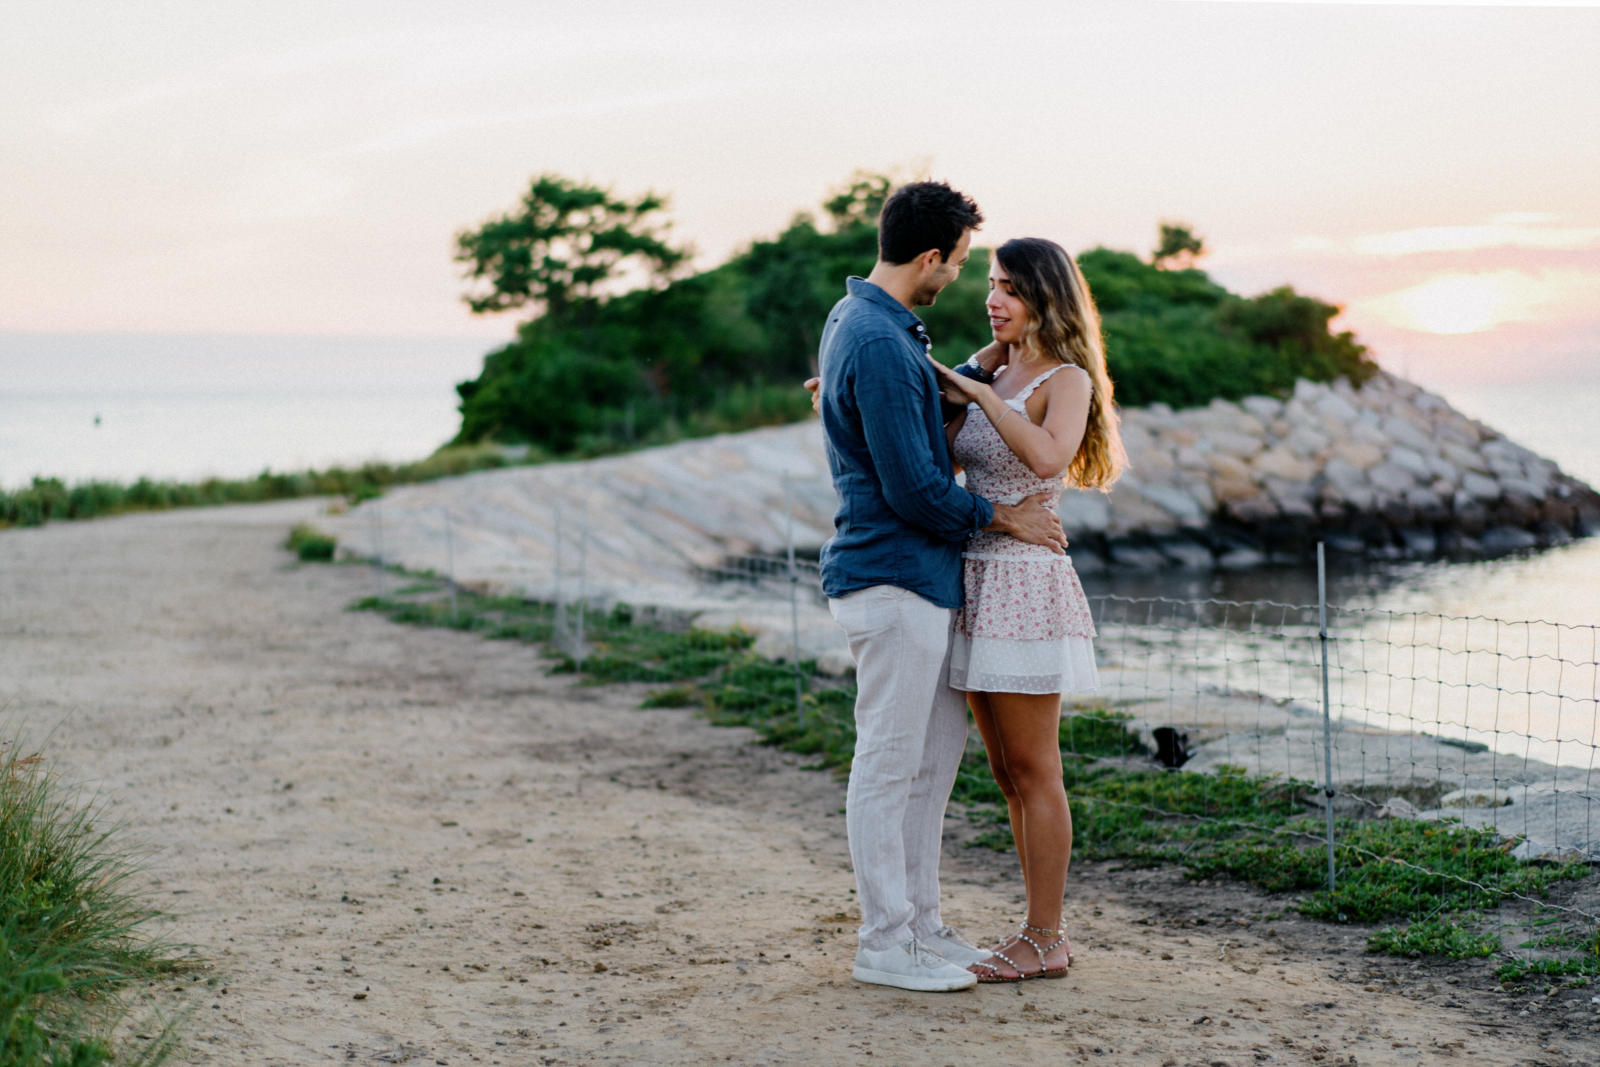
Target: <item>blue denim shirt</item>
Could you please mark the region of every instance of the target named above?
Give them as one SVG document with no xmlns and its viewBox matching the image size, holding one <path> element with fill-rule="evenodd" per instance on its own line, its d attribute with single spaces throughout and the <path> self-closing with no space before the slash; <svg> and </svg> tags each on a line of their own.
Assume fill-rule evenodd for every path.
<svg viewBox="0 0 1600 1067">
<path fill-rule="evenodd" d="M 936 374 L 926 358 L 927 338 L 922 321 L 881 288 L 854 276 L 847 281 L 847 294 L 830 312 L 820 345 L 821 415 L 830 470 L 839 501 L 834 536 L 822 547 L 821 562 L 822 588 L 831 599 L 874 585 L 893 585 L 915 593 L 940 607 L 957 608 L 962 602 L 961 550 L 968 536 L 993 521 L 993 505 L 956 485 L 941 417 Z"/>
</svg>

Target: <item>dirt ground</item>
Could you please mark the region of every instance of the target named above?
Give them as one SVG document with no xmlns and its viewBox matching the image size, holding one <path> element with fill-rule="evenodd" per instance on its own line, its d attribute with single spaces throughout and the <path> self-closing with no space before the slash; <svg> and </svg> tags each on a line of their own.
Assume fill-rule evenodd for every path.
<svg viewBox="0 0 1600 1067">
<path fill-rule="evenodd" d="M 168 916 L 159 931 L 210 960 L 208 970 L 156 991 L 187 1034 L 183 1062 L 228 1065 L 690 1063 L 1541 1064 L 1600 1062 L 1600 1016 L 1586 989 L 1554 997 L 1499 992 L 1485 961 L 1443 965 L 1365 956 L 1364 931 L 1297 920 L 1284 903 L 1232 887 L 1189 884 L 1171 873 L 1079 864 L 1070 882 L 1067 919 L 1078 959 L 1066 980 L 917 995 L 852 982 L 855 912 L 837 779 L 682 710 L 639 710 L 640 687 L 588 687 L 555 675 L 524 646 L 402 626 L 345 607 L 378 581 L 364 567 L 300 565 L 278 547 L 288 527 L 319 505 L 296 503 L 152 515 L 0 532 L 0 727 L 48 753 L 64 780 L 82 784 L 124 825 L 123 840 L 147 846 L 145 881 Z M 952 816 L 945 865 L 946 919 L 981 938 L 995 937 L 1019 917 L 1020 885 L 1010 858 L 958 844 L 966 823 Z"/>
</svg>

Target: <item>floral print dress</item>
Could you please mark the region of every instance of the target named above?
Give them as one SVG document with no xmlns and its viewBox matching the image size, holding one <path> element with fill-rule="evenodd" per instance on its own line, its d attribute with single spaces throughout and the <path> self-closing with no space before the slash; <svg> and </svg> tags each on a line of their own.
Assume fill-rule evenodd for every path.
<svg viewBox="0 0 1600 1067">
<path fill-rule="evenodd" d="M 981 531 L 971 538 L 963 555 L 965 603 L 956 615 L 949 685 L 963 691 L 1042 694 L 1087 692 L 1099 688 L 1092 641 L 1096 633 L 1087 600 L 1069 557 L 997 532 Z M 1015 505 L 1028 496 L 1048 491 L 1045 506 L 1054 508 L 1065 486 L 1061 478 L 1039 478 L 1010 449 L 975 402 L 952 445 L 953 458 L 966 470 L 966 489 L 997 504 Z M 1044 381 L 1067 365 L 1049 369 L 1005 403 L 1027 420 L 1025 402 Z"/>
</svg>

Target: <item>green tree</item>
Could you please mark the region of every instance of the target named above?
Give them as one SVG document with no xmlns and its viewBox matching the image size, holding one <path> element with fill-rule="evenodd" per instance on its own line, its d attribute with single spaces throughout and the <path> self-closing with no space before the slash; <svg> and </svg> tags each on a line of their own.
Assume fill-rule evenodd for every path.
<svg viewBox="0 0 1600 1067">
<path fill-rule="evenodd" d="M 534 309 L 509 343 L 487 355 L 478 378 L 458 384 L 462 422 L 457 441 L 529 442 L 552 454 L 590 455 L 706 433 L 741 430 L 805 416 L 810 402 L 798 383 L 812 373 L 821 329 L 848 276 L 869 273 L 876 256 L 876 220 L 892 183 L 888 176 L 859 172 L 829 194 L 816 215 L 800 212 L 778 236 L 757 241 L 712 270 L 672 278 L 683 254 L 666 243 L 659 196 L 621 202 L 607 192 L 549 175 L 534 180 L 520 210 L 460 236 L 462 258 L 483 288 L 470 299 L 476 310 Z M 1132 253 L 1093 248 L 1078 257 L 1102 315 L 1110 367 L 1120 403 L 1133 407 L 1161 400 L 1176 407 L 1291 389 L 1297 378 L 1364 380 L 1375 368 L 1351 334 L 1328 331 L 1338 308 L 1283 288 L 1250 299 L 1231 293 L 1198 269 L 1165 269 Z M 989 341 L 984 305 L 988 253 L 982 248 L 932 307 L 918 309 L 936 343 L 935 356 L 952 364 Z M 1201 254 L 1204 245 L 1186 225 L 1167 224 L 1162 237 L 1175 257 Z M 622 286 L 665 277 L 666 284 Z"/>
<path fill-rule="evenodd" d="M 1077 257 L 1101 313 L 1109 371 L 1116 385 L 1118 403 L 1138 407 L 1159 401 L 1175 407 L 1200 406 L 1217 397 L 1234 399 L 1253 394 L 1282 394 L 1300 377 L 1323 382 L 1342 375 L 1359 384 L 1377 369 L 1350 332 L 1331 334 L 1327 326 L 1340 309 L 1284 287 L 1250 298 L 1234 295 L 1199 270 L 1163 270 L 1131 253 L 1095 248 Z"/>
<path fill-rule="evenodd" d="M 860 226 L 872 227 L 876 237 L 876 223 L 882 208 L 892 190 L 894 183 L 890 176 L 858 170 L 843 188 L 839 189 L 822 204 L 829 215 L 835 232 L 845 232 Z"/>
<path fill-rule="evenodd" d="M 553 321 L 591 317 L 606 283 L 638 272 L 651 281 L 668 275 L 684 262 L 687 253 L 666 243 L 667 223 L 659 219 L 667 201 L 652 192 L 633 200 L 619 199 L 609 190 L 545 173 L 532 180 L 516 211 L 489 219 L 475 229 L 458 232 L 456 261 L 465 265 L 467 279 L 485 283 L 463 297 L 474 313 L 500 312 L 532 305 Z"/>
<path fill-rule="evenodd" d="M 1191 224 L 1175 221 L 1164 221 L 1160 223 L 1158 247 L 1152 252 L 1152 264 L 1159 269 L 1189 269 L 1205 252 L 1203 239 L 1194 233 Z"/>
</svg>

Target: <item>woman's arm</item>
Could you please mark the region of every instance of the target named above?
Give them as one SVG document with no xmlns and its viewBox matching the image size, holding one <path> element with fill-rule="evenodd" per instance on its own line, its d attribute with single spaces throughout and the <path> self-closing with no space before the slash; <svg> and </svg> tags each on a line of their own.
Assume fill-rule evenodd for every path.
<svg viewBox="0 0 1600 1067">
<path fill-rule="evenodd" d="M 1074 366 L 1063 369 L 1050 377 L 1025 403 L 1030 422 L 1014 418 L 1006 420 L 1009 425 L 1000 429 L 1002 438 L 1035 474 L 1047 479 L 1064 475 L 1078 453 L 1086 431 L 1092 387 L 1088 373 Z"/>
<path fill-rule="evenodd" d="M 1010 361 L 1010 348 L 1008 344 L 997 341 L 993 341 L 972 355 L 971 360 L 975 362 L 979 368 L 988 374 L 991 380 L 998 371 Z"/>
<path fill-rule="evenodd" d="M 968 399 L 976 402 L 1010 449 L 1040 478 L 1052 478 L 1063 474 L 1076 455 L 1086 428 L 1091 390 L 1091 384 L 1087 374 L 1077 369 L 1067 369 L 1053 375 L 1027 402 L 1028 418 L 1006 418 L 1007 414 L 1018 414 L 990 386 L 947 372 L 941 372 L 941 383 L 947 391 L 957 389 Z"/>
</svg>

